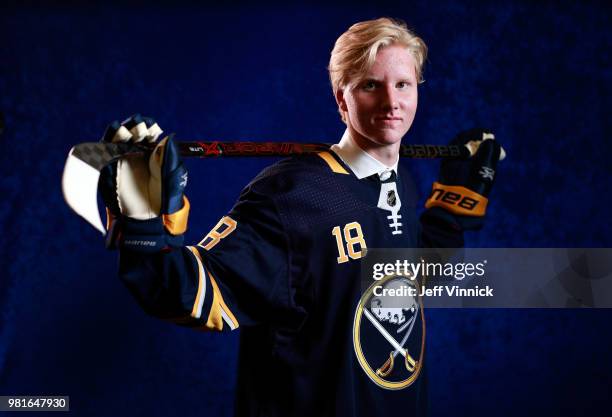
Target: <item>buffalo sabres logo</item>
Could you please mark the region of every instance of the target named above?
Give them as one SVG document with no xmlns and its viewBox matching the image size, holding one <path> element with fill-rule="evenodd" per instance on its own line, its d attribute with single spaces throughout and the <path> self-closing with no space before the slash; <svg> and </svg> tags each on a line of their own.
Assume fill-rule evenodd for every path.
<svg viewBox="0 0 612 417">
<path fill-rule="evenodd" d="M 353 342 L 357 359 L 361 367 L 371 380 L 383 389 L 399 390 L 410 386 L 419 376 L 423 361 L 425 334 L 425 324 L 422 306 L 417 295 L 419 292 L 418 283 L 405 277 L 389 276 L 373 283 L 362 296 L 356 310 L 353 328 Z"/>
</svg>

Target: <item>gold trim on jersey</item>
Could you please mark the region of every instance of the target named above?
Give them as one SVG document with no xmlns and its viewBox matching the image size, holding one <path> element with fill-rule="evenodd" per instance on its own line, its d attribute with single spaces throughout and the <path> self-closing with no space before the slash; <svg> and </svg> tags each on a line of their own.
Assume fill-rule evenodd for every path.
<svg viewBox="0 0 612 417">
<path fill-rule="evenodd" d="M 199 254 L 196 248 L 188 245 L 187 249 L 191 251 L 195 258 L 198 266 L 198 289 L 197 293 L 191 313 L 191 317 L 196 318 L 200 318 L 201 316 L 202 308 L 205 297 L 206 291 L 206 284 L 205 273 L 203 265 Z"/>
<path fill-rule="evenodd" d="M 341 165 L 329 152 L 325 151 L 318 153 L 318 156 L 322 158 L 328 165 L 332 170 L 335 173 L 350 175 Z"/>
<path fill-rule="evenodd" d="M 223 296 L 215 279 L 208 269 L 205 268 L 202 262 L 202 258 L 198 249 L 192 246 L 187 247 L 195 257 L 198 264 L 198 291 L 191 312 L 191 317 L 198 319 L 202 317 L 202 308 L 206 294 L 206 276 L 209 280 L 213 291 L 213 298 L 206 322 L 205 327 L 206 329 L 219 331 L 223 330 L 223 323 L 227 324 L 233 331 L 239 327 L 238 321 L 223 299 Z"/>
<path fill-rule="evenodd" d="M 206 327 L 222 330 L 223 324 L 222 320 L 230 326 L 231 330 L 234 330 L 239 327 L 239 323 L 224 301 L 224 300 L 213 275 L 207 270 L 213 289 L 213 301 L 210 314 L 207 322 Z"/>
<path fill-rule="evenodd" d="M 209 314 L 205 326 L 206 329 L 219 331 L 223 330 L 223 323 L 227 324 L 232 331 L 239 327 L 238 321 L 225 302 L 222 295 L 215 278 L 203 265 L 201 256 L 197 248 L 190 246 L 188 248 L 194 255 L 198 264 L 199 274 L 199 282 L 198 291 L 192 312 L 192 317 L 197 318 L 201 318 L 202 309 L 206 292 L 206 277 L 208 277 L 213 291 L 213 298 Z"/>
</svg>

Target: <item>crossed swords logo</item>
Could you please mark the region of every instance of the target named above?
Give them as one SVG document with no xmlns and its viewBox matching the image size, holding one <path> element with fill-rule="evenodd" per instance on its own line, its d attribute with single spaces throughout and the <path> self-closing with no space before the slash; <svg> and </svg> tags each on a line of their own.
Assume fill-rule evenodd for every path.
<svg viewBox="0 0 612 417">
<path fill-rule="evenodd" d="M 408 296 L 397 301 L 404 305 L 399 308 L 394 301 L 387 300 L 386 307 L 383 306 L 381 300 L 374 296 L 374 286 L 391 286 L 400 282 L 418 291 L 418 283 L 414 282 L 409 283 L 404 277 L 395 282 L 396 277 L 387 277 L 382 280 L 371 285 L 369 289 L 365 291 L 356 310 L 353 331 L 353 340 L 357 359 L 362 368 L 372 381 L 383 388 L 395 390 L 402 389 L 412 384 L 419 376 L 423 355 L 425 331 L 423 318 L 419 320 L 421 308 L 417 297 Z M 367 344 L 362 346 L 362 320 L 364 316 L 392 348 L 386 361 L 378 367 L 371 366 L 369 361 L 366 357 L 366 353 L 371 354 L 371 346 L 377 340 L 372 341 L 368 340 Z M 408 377 L 403 380 L 396 380 L 401 373 L 394 373 L 395 377 L 391 379 L 387 379 L 393 372 L 398 354 L 402 356 L 405 368 L 408 372 Z M 399 340 L 380 322 L 388 321 L 398 326 L 396 333 L 403 336 Z M 414 351 L 410 353 L 407 345 L 412 336 L 420 339 L 420 343 L 410 343 L 411 350 L 420 344 L 420 352 Z M 413 330 L 419 329 L 421 325 L 423 329 L 415 334 Z M 396 309 L 400 314 L 394 313 Z M 415 322 L 419 324 L 415 328 Z"/>
<path fill-rule="evenodd" d="M 372 314 L 367 308 L 364 308 L 363 313 L 370 322 L 391 345 L 395 349 L 390 354 L 389 358 L 382 366 L 377 369 L 376 374 L 383 377 L 388 376 L 392 371 L 394 367 L 394 360 L 397 355 L 400 354 L 405 358 L 405 365 L 407 370 L 411 372 L 415 371 L 416 362 L 404 347 L 411 333 L 418 314 L 418 308 L 414 308 L 413 316 L 397 330 L 398 335 L 407 328 L 405 327 L 409 327 L 401 341 L 398 343 L 397 341 L 381 324 Z"/>
</svg>

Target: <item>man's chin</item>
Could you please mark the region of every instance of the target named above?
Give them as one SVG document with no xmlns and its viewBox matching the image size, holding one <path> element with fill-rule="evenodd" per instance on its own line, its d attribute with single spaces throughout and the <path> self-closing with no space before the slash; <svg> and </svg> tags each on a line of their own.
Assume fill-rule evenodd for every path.
<svg viewBox="0 0 612 417">
<path fill-rule="evenodd" d="M 396 144 L 400 142 L 403 136 L 400 133 L 391 131 L 382 131 L 380 132 L 376 132 L 370 136 L 370 140 L 382 146 L 387 146 Z"/>
</svg>

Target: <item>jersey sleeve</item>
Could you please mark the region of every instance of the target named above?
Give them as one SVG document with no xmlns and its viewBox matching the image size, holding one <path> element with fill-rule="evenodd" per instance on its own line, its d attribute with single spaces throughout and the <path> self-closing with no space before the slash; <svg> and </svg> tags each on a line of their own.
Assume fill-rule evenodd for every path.
<svg viewBox="0 0 612 417">
<path fill-rule="evenodd" d="M 464 247 L 464 232 L 450 219 L 451 215 L 442 209 L 435 207 L 435 208 L 424 211 L 420 218 L 419 239 L 419 247 L 428 248 L 459 248 Z"/>
<path fill-rule="evenodd" d="M 255 184 L 251 184 L 242 193 L 238 202 L 197 245 L 178 248 L 166 253 L 145 254 L 122 250 L 120 254 L 120 278 L 146 312 L 154 316 L 188 326 L 208 330 L 221 331 L 262 324 L 291 329 L 299 327 L 305 316 L 305 310 L 295 303 L 295 291 L 292 287 L 290 272 L 290 253 L 287 235 L 272 197 Z"/>
</svg>

